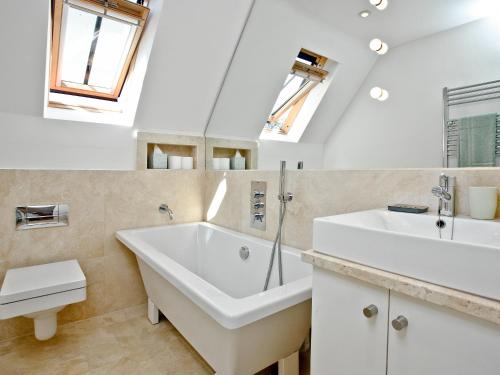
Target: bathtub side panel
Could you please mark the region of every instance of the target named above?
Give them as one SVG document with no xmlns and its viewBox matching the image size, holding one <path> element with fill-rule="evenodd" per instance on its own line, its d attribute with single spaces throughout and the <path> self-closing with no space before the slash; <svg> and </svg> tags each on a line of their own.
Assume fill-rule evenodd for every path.
<svg viewBox="0 0 500 375">
<path fill-rule="evenodd" d="M 233 361 L 236 356 L 235 351 L 236 346 L 233 336 L 230 331 L 217 324 L 213 319 L 187 298 L 166 280 L 146 264 L 142 260 L 138 258 L 139 267 L 148 296 L 160 310 L 163 314 L 210 365 L 220 373 L 224 369 L 234 368 L 233 363 L 224 363 Z"/>
<path fill-rule="evenodd" d="M 253 374 L 290 355 L 299 350 L 301 346 L 304 342 L 309 332 L 311 321 L 311 299 L 298 304 L 238 329 L 237 343 L 238 343 L 236 352 L 238 357 L 237 366 L 238 371 L 234 374 Z"/>
<path fill-rule="evenodd" d="M 231 330 L 224 328 L 180 292 L 145 263 L 138 259 L 140 269 L 148 296 L 176 328 L 219 375 L 248 375 L 253 374 L 298 350 L 308 333 L 310 327 L 311 307 L 310 299 L 301 303 L 257 321 L 237 329 Z"/>
</svg>

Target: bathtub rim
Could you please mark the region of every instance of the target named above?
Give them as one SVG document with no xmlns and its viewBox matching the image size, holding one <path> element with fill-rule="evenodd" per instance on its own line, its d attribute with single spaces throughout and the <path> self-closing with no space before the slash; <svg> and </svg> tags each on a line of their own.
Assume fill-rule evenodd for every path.
<svg viewBox="0 0 500 375">
<path fill-rule="evenodd" d="M 199 226 L 203 226 L 232 235 L 239 236 L 268 247 L 272 247 L 272 242 L 205 222 L 193 222 L 189 223 L 147 227 L 143 228 L 120 230 L 116 232 L 115 237 L 120 241 L 131 251 L 169 282 L 222 326 L 228 329 L 236 329 L 295 305 L 311 298 L 312 294 L 312 274 L 267 291 L 240 298 L 232 297 L 225 293 L 140 238 L 135 235 L 152 230 L 171 229 L 178 227 L 194 226 L 199 231 Z M 298 257 L 299 262 L 301 250 L 286 246 L 282 246 L 283 251 L 291 253 Z"/>
</svg>

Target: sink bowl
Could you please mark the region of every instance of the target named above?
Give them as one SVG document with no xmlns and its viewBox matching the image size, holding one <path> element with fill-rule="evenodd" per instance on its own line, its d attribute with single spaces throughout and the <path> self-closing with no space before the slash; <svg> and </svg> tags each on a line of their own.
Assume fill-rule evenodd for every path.
<svg viewBox="0 0 500 375">
<path fill-rule="evenodd" d="M 493 299 L 500 300 L 500 221 L 483 221 L 462 217 L 455 218 L 452 241 L 452 218 L 442 216 L 445 226 L 441 231 L 441 239 L 436 224 L 438 217 L 434 214 L 414 214 L 394 212 L 380 209 L 339 215 L 314 219 L 313 244 L 315 251 L 376 268 Z"/>
</svg>

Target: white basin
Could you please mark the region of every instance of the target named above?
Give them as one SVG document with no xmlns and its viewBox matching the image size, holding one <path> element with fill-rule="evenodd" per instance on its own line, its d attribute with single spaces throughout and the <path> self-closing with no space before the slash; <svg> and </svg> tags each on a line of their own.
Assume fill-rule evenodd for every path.
<svg viewBox="0 0 500 375">
<path fill-rule="evenodd" d="M 314 219 L 313 246 L 316 251 L 347 260 L 440 285 L 494 299 L 500 301 L 500 221 L 483 221 L 460 217 L 455 218 L 454 235 L 451 241 L 452 218 L 442 217 L 447 226 L 442 230 L 442 240 L 436 226 L 437 216 L 433 214 L 413 214 L 392 212 L 380 209 L 346 214 Z"/>
</svg>

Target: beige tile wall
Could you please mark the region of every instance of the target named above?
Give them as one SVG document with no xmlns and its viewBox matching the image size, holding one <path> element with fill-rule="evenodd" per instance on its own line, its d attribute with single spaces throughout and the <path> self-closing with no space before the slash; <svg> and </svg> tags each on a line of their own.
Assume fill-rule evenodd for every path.
<svg viewBox="0 0 500 375">
<path fill-rule="evenodd" d="M 272 240 L 276 232 L 278 205 L 278 172 L 272 171 L 77 171 L 52 171 L 0 170 L 0 281 L 8 268 L 75 258 L 79 260 L 88 280 L 88 298 L 86 302 L 67 307 L 60 315 L 60 323 L 83 319 L 135 305 L 145 303 L 146 297 L 134 256 L 113 237 L 117 229 L 196 221 L 204 218 L 218 187 L 225 184 L 226 192 L 221 204 L 211 222 L 228 228 Z M 317 217 L 385 206 L 389 203 L 400 202 L 429 205 L 435 209 L 436 201 L 430 194 L 430 188 L 437 183 L 440 169 L 411 170 L 334 171 L 292 171 L 288 173 L 288 191 L 294 192 L 294 201 L 289 204 L 284 230 L 283 243 L 303 249 L 310 249 L 312 241 L 312 218 Z M 70 207 L 70 227 L 16 231 L 14 209 L 19 204 L 68 203 Z M 500 186 L 500 169 L 468 169 L 447 171 L 458 178 L 458 212 L 468 214 L 467 187 L 473 185 Z M 267 230 L 263 232 L 250 228 L 250 180 L 268 181 Z M 32 321 L 24 318 L 0 321 L 0 340 L 31 332 Z M 160 203 L 168 203 L 175 211 L 175 220 L 169 223 L 166 217 L 159 214 L 157 208 Z"/>
<path fill-rule="evenodd" d="M 427 205 L 436 211 L 437 201 L 430 193 L 431 187 L 437 184 L 442 169 L 402 169 L 400 170 L 367 170 L 289 171 L 287 177 L 287 190 L 294 194 L 294 199 L 288 206 L 283 232 L 283 243 L 302 249 L 312 248 L 312 218 L 362 210 L 383 207 L 390 203 L 409 203 Z M 218 186 L 223 184 L 224 179 L 227 186 L 227 192 L 216 216 L 209 221 L 215 224 L 270 240 L 274 238 L 277 228 L 278 216 L 278 172 L 272 171 L 221 172 L 206 171 L 206 191 L 205 206 L 210 206 Z M 457 206 L 459 214 L 468 215 L 468 200 L 467 196 L 468 186 L 496 186 L 500 188 L 500 169 L 485 168 L 483 169 L 450 169 L 445 172 L 458 177 Z M 250 227 L 250 180 L 267 181 L 267 227 L 265 233 Z"/>
<path fill-rule="evenodd" d="M 0 170 L 0 280 L 2 280 L 6 269 L 16 267 L 77 258 L 87 278 L 87 288 L 88 296 L 85 302 L 69 306 L 58 315 L 61 323 L 83 319 L 131 306 L 145 303 L 146 297 L 134 256 L 114 238 L 115 231 L 119 229 L 195 221 L 202 219 L 204 173 L 200 171 L 50 171 Z M 70 207 L 70 225 L 65 227 L 15 231 L 15 207 L 21 204 L 68 203 Z M 25 317 L 0 321 L 0 340 L 32 331 L 32 321 Z M 175 212 L 175 220 L 169 223 L 165 215 L 160 215 L 157 209 L 160 203 L 168 203 Z"/>
</svg>

